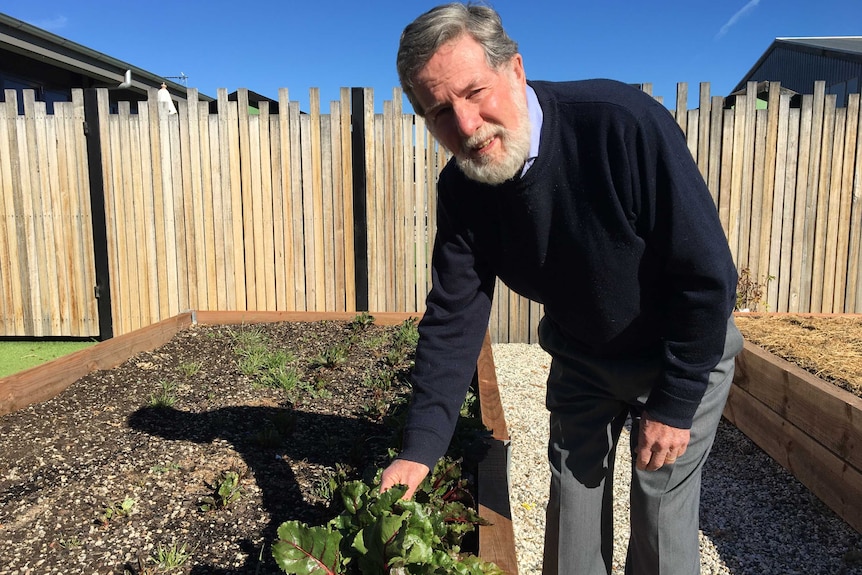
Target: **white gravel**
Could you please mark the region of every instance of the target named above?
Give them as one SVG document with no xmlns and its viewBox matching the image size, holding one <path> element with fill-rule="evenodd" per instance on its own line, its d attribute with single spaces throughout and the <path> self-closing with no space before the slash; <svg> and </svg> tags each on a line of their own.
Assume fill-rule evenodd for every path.
<svg viewBox="0 0 862 575">
<path fill-rule="evenodd" d="M 780 466 L 731 425 L 723 420 L 719 428 L 715 446 L 704 471 L 701 511 L 701 571 L 703 575 L 762 575 L 767 574 L 798 575 L 862 575 L 862 536 L 832 512 Z M 544 405 L 546 380 L 551 357 L 536 344 L 493 344 L 493 351 L 502 403 L 511 439 L 510 495 L 520 575 L 541 574 L 545 508 L 548 492 L 547 433 L 548 417 Z M 613 573 L 622 575 L 628 534 L 628 500 L 630 456 L 627 449 L 620 448 L 617 455 L 615 486 L 615 544 Z M 628 445 L 627 431 L 623 430 L 621 445 Z"/>
</svg>

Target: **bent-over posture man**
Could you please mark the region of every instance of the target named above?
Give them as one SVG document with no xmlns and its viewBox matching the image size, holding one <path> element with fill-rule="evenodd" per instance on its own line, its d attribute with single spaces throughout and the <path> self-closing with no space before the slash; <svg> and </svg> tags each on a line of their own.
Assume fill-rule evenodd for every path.
<svg viewBox="0 0 862 575">
<path fill-rule="evenodd" d="M 732 321 L 737 275 L 714 204 L 680 131 L 667 110 L 641 91 L 616 81 L 527 82 L 522 57 L 492 8 L 448 3 L 419 16 L 402 34 L 397 60 L 400 81 L 417 114 L 423 115 L 432 134 L 455 156 L 438 178 L 438 226 L 432 261 L 433 284 L 422 321 L 413 377 L 414 392 L 401 453 L 383 473 L 382 489 L 405 483 L 409 496 L 447 449 L 488 325 L 496 276 L 521 295 L 545 305 L 538 340 L 552 357 L 546 403 L 550 412 L 549 453 L 551 480 L 544 553 L 544 574 L 610 574 L 613 542 L 612 482 L 616 442 L 629 415 L 632 422 L 631 534 L 625 573 L 694 575 L 699 572 L 698 516 L 701 475 L 728 393 L 741 338 Z"/>
</svg>

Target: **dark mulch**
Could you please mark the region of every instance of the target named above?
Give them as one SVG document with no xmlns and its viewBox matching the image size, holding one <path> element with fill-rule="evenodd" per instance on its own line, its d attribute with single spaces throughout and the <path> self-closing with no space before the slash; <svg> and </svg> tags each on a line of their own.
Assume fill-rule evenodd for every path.
<svg viewBox="0 0 862 575">
<path fill-rule="evenodd" d="M 185 544 L 191 555 L 186 565 L 172 573 L 201 574 L 279 573 L 269 549 L 281 522 L 293 519 L 319 525 L 339 511 L 328 504 L 328 480 L 340 470 L 352 478 L 366 477 L 388 461 L 387 448 L 397 441 L 397 429 L 384 414 L 394 398 L 405 397 L 411 356 L 390 355 L 398 328 L 372 325 L 359 329 L 363 336 L 345 344 L 358 329 L 352 322 L 330 322 L 262 324 L 254 326 L 196 326 L 180 333 L 161 349 L 137 355 L 115 369 L 90 373 L 53 399 L 0 418 L 0 574 L 114 574 L 156 572 L 153 558 L 159 548 Z M 291 392 L 263 386 L 261 375 L 242 375 L 238 344 L 255 331 L 274 349 L 287 353 L 299 377 L 300 387 Z M 225 508 L 202 512 L 201 504 L 229 470 L 240 474 L 241 497 Z M 134 501 L 130 515 L 105 518 L 106 509 L 128 499 Z M 347 347 L 346 358 L 342 363 L 321 361 L 324 354 L 339 345 Z M 388 389 L 378 378 L 396 372 L 396 382 Z M 177 400 L 172 406 L 156 406 L 160 396 Z"/>
</svg>

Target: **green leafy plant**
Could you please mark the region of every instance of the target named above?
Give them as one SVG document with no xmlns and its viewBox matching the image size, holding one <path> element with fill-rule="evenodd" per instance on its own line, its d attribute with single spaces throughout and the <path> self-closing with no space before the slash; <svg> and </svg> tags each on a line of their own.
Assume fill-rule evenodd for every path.
<svg viewBox="0 0 862 575">
<path fill-rule="evenodd" d="M 241 474 L 234 471 L 227 471 L 222 473 L 218 480 L 208 485 L 213 491 L 210 495 L 205 496 L 201 500 L 200 508 L 204 511 L 211 511 L 226 508 L 241 497 L 242 491 L 240 484 L 241 478 Z"/>
<path fill-rule="evenodd" d="M 373 324 L 375 319 L 374 317 L 367 312 L 361 312 L 355 316 L 353 320 L 352 319 L 349 326 L 353 329 L 357 329 L 361 330 Z"/>
<path fill-rule="evenodd" d="M 137 501 L 127 496 L 121 501 L 109 503 L 104 509 L 100 517 L 100 522 L 105 525 L 118 518 L 123 517 L 128 517 L 133 513 L 133 509 Z"/>
<path fill-rule="evenodd" d="M 415 574 L 503 574 L 497 566 L 460 551 L 462 536 L 485 522 L 466 502 L 473 503 L 457 462 L 445 457 L 420 487 L 412 500 L 404 500 L 405 486 L 397 486 L 383 493 L 376 487 L 359 480 L 345 483 L 338 489 L 344 511 L 325 525 L 312 527 L 297 521 L 284 522 L 278 529 L 278 539 L 271 550 L 280 568 L 289 575 L 346 574 L 383 574 L 392 573 Z"/>
<path fill-rule="evenodd" d="M 349 354 L 349 342 L 341 342 L 325 350 L 310 360 L 311 367 L 318 367 L 333 368 L 346 362 Z"/>
</svg>

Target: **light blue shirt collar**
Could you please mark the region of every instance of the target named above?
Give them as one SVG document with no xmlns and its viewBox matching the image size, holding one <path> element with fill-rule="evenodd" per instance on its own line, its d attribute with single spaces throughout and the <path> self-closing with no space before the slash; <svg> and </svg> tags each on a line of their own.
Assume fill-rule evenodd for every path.
<svg viewBox="0 0 862 575">
<path fill-rule="evenodd" d="M 530 148 L 529 155 L 521 174 L 522 177 L 532 165 L 539 153 L 540 135 L 543 122 L 543 113 L 534 90 L 528 84 L 526 87 L 526 96 L 528 112 L 531 127 L 530 136 Z"/>
</svg>

